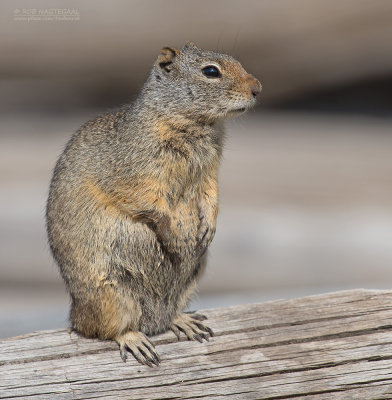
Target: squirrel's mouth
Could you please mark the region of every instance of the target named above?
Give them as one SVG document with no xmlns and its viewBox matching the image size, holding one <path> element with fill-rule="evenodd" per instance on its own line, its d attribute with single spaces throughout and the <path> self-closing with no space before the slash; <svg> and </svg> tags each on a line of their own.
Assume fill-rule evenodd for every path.
<svg viewBox="0 0 392 400">
<path fill-rule="evenodd" d="M 239 115 L 244 113 L 249 110 L 249 109 L 251 105 L 247 106 L 247 105 L 243 107 L 234 108 L 230 109 L 226 112 L 226 117 L 228 118 L 233 117 L 231 118 L 235 117 L 239 116 Z"/>
<path fill-rule="evenodd" d="M 230 110 L 231 113 L 242 113 L 246 111 L 247 109 L 246 107 L 243 107 L 239 108 Z"/>
</svg>

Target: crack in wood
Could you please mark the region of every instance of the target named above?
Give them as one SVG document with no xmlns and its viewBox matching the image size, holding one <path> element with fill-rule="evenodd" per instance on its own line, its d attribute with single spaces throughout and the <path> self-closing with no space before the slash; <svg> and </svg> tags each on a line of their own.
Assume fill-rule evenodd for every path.
<svg viewBox="0 0 392 400">
<path fill-rule="evenodd" d="M 386 326 L 375 327 L 377 328 L 364 329 L 356 331 L 352 331 L 342 332 L 334 334 L 330 334 L 299 339 L 293 339 L 276 342 L 262 344 L 249 346 L 244 346 L 239 349 L 249 350 L 265 348 L 276 347 L 285 345 L 296 344 L 300 344 L 312 342 L 316 342 L 340 338 L 338 339 L 357 336 L 368 335 L 374 333 L 383 332 L 392 330 L 392 325 L 384 325 Z M 225 348 L 224 350 L 212 351 L 208 354 L 212 355 L 226 352 Z"/>
</svg>

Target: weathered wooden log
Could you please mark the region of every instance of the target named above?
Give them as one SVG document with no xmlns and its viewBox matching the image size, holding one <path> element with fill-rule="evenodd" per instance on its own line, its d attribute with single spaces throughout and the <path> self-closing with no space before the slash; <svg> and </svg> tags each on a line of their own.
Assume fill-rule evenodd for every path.
<svg viewBox="0 0 392 400">
<path fill-rule="evenodd" d="M 116 343 L 82 338 L 68 330 L 41 331 L 0 341 L 0 398 L 27 399 L 221 399 L 305 399 L 309 400 L 350 399 L 392 399 L 392 291 L 355 290 L 296 299 L 202 311 L 207 315 L 216 335 L 207 343 L 189 342 L 184 339 L 178 342 L 172 333 L 166 333 L 153 338 L 162 360 L 160 367 L 150 368 L 139 365 L 133 358 L 123 364 Z"/>
</svg>

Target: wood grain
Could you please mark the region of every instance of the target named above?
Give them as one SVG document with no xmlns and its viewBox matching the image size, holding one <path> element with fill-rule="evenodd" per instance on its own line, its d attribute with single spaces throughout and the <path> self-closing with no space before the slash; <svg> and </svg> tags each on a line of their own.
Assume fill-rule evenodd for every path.
<svg viewBox="0 0 392 400">
<path fill-rule="evenodd" d="M 152 369 L 139 365 L 132 358 L 125 364 L 121 361 L 116 343 L 81 338 L 69 330 L 43 331 L 0 341 L 0 398 L 29 399 L 208 399 L 310 399 L 314 400 L 345 399 L 392 399 L 392 291 L 375 291 L 355 290 L 285 301 L 278 301 L 203 311 L 209 317 L 209 324 L 217 335 L 208 343 L 189 342 L 184 339 L 178 342 L 170 332 L 152 338 L 162 359 L 161 366 Z"/>
</svg>

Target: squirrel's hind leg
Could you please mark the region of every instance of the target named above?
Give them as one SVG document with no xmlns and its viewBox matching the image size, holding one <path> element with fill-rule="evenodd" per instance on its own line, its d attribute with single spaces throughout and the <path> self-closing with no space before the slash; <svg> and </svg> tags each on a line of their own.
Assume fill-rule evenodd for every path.
<svg viewBox="0 0 392 400">
<path fill-rule="evenodd" d="M 188 340 L 196 340 L 202 342 L 204 338 L 208 342 L 210 337 L 214 336 L 213 331 L 202 323 L 207 318 L 203 315 L 195 313 L 184 313 L 174 319 L 172 324 L 170 328 L 179 340 L 180 338 L 180 332 L 184 333 Z"/>
<path fill-rule="evenodd" d="M 160 362 L 160 358 L 156 351 L 154 346 L 152 342 L 148 339 L 146 335 L 141 332 L 129 331 L 115 338 L 115 341 L 119 344 L 120 350 L 120 354 L 123 361 L 126 362 L 127 358 L 127 352 L 131 353 L 139 363 L 152 367 L 154 363 L 154 365 L 158 366 Z"/>
</svg>

